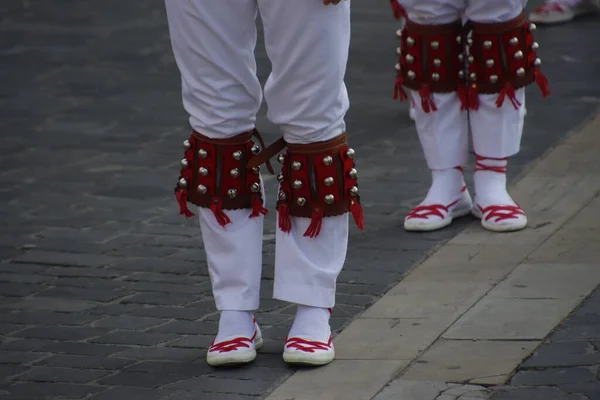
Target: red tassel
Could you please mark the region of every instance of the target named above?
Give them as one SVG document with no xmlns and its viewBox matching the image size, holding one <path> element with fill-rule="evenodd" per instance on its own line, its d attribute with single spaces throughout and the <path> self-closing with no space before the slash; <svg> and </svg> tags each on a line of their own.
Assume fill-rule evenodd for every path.
<svg viewBox="0 0 600 400">
<path fill-rule="evenodd" d="M 459 86 L 457 89 L 457 94 L 461 103 L 461 111 L 466 111 L 469 107 L 469 103 L 467 90 L 466 86 Z"/>
<path fill-rule="evenodd" d="M 538 70 L 536 70 L 535 73 L 535 79 L 536 83 L 542 91 L 542 95 L 544 98 L 548 97 L 551 93 L 548 82 L 547 78 Z"/>
<path fill-rule="evenodd" d="M 425 113 L 429 113 L 431 111 L 437 111 L 437 108 L 431 96 L 430 89 L 428 85 L 423 85 L 419 90 L 419 94 L 421 98 L 421 100 L 422 108 Z"/>
<path fill-rule="evenodd" d="M 319 235 L 322 227 L 323 215 L 323 210 L 320 206 L 313 209 L 313 211 L 310 225 L 305 232 L 303 236 L 306 237 L 314 238 Z"/>
<path fill-rule="evenodd" d="M 404 17 L 405 19 L 407 16 L 405 9 L 395 0 L 391 0 L 391 4 L 393 12 L 395 19 L 399 20 L 400 19 Z"/>
<path fill-rule="evenodd" d="M 287 233 L 291 232 L 291 221 L 289 213 L 289 206 L 285 203 L 279 203 L 277 208 L 278 212 L 278 224 L 281 231 Z"/>
<path fill-rule="evenodd" d="M 479 108 L 479 100 L 477 86 L 475 85 L 469 85 L 468 89 L 467 90 L 468 108 L 472 110 L 477 111 Z"/>
<path fill-rule="evenodd" d="M 230 223 L 231 223 L 231 221 L 228 216 L 224 213 L 222 209 L 221 200 L 218 198 L 213 198 L 211 202 L 210 208 L 214 215 L 219 225 L 223 226 L 223 227 Z"/>
<path fill-rule="evenodd" d="M 251 206 L 253 211 L 252 212 L 249 217 L 250 218 L 258 217 L 260 215 L 267 215 L 269 211 L 265 208 L 263 206 L 260 194 L 253 194 L 252 199 Z"/>
<path fill-rule="evenodd" d="M 503 105 L 506 95 L 513 105 L 514 108 L 517 109 L 522 105 L 516 98 L 516 93 L 514 87 L 509 81 L 504 87 L 500 93 L 496 102 L 497 107 L 499 108 Z"/>
<path fill-rule="evenodd" d="M 356 224 L 359 229 L 364 230 L 364 219 L 363 210 L 361 205 L 357 200 L 353 199 L 351 199 L 350 206 L 350 211 Z"/>
<path fill-rule="evenodd" d="M 187 193 L 186 189 L 183 189 L 179 188 L 175 191 L 175 195 L 180 208 L 180 210 L 179 214 L 181 215 L 185 215 L 186 218 L 189 218 L 195 215 L 195 214 L 191 212 L 187 206 Z"/>
<path fill-rule="evenodd" d="M 394 89 L 394 93 L 393 96 L 394 100 L 404 101 L 409 98 L 408 97 L 403 87 L 403 77 L 400 75 L 398 75 L 396 81 Z"/>
</svg>

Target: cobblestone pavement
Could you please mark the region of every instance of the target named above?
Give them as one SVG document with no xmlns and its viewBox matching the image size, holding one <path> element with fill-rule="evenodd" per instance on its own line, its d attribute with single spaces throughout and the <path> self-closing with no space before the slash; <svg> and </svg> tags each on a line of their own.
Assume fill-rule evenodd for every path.
<svg viewBox="0 0 600 400">
<path fill-rule="evenodd" d="M 497 389 L 492 397 L 493 400 L 593 400 L 600 399 L 600 289 L 589 296 L 580 307 L 572 313 L 534 353 L 534 354 L 522 363 L 506 387 Z"/>
<path fill-rule="evenodd" d="M 203 356 L 217 323 L 197 222 L 179 217 L 172 192 L 184 139 L 188 134 L 187 119 L 181 107 L 178 76 L 171 53 L 162 0 L 53 1 L 31 0 L 3 0 L 0 6 L 0 188 L 0 400 L 86 399 L 101 400 L 207 399 L 218 400 L 259 398 L 293 371 L 282 363 L 280 353 L 294 310 L 288 305 L 271 299 L 274 225 L 271 217 L 265 231 L 265 264 L 260 319 L 266 339 L 265 349 L 252 367 L 219 371 L 206 366 Z M 354 105 L 348 117 L 352 144 L 357 150 L 367 223 L 367 232 L 352 231 L 348 262 L 340 278 L 338 300 L 331 323 L 336 331 L 402 278 L 412 265 L 461 229 L 461 223 L 445 231 L 423 235 L 409 235 L 402 230 L 402 215 L 424 195 L 429 179 L 407 109 L 391 101 L 396 27 L 386 2 L 353 1 L 353 42 L 347 81 Z M 593 32 L 594 24 L 586 24 L 538 31 L 547 74 L 553 81 L 554 97 L 543 103 L 533 88 L 522 152 L 512 162 L 510 177 L 517 175 L 527 163 L 541 154 L 598 107 L 597 53 L 596 33 L 578 39 L 578 31 Z M 258 46 L 259 72 L 263 83 L 269 70 L 263 47 Z M 270 141 L 276 137 L 276 130 L 262 117 L 258 124 Z M 274 188 L 272 177 L 266 183 Z"/>
</svg>

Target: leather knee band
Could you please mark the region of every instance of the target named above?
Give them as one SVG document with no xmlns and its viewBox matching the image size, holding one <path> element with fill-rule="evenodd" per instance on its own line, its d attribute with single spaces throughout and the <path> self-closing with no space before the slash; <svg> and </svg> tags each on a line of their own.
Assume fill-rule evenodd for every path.
<svg viewBox="0 0 600 400">
<path fill-rule="evenodd" d="M 332 216 L 341 215 L 350 211 L 359 229 L 363 229 L 364 225 L 357 180 L 357 172 L 354 161 L 354 150 L 348 147 L 347 137 L 345 133 L 330 140 L 308 144 L 291 144 L 280 139 L 253 160 L 249 167 L 254 167 L 278 151 L 286 150 L 278 155 L 278 159 L 282 166 L 281 172 L 277 177 L 280 184 L 277 204 L 279 228 L 285 232 L 290 232 L 292 225 L 291 217 L 311 218 L 311 222 L 304 235 L 308 237 L 317 237 L 321 230 L 323 218 Z"/>
<path fill-rule="evenodd" d="M 252 209 L 250 217 L 265 215 L 268 211 L 263 207 L 262 190 L 260 180 L 260 167 L 247 168 L 247 164 L 259 153 L 260 147 L 252 140 L 254 136 L 264 148 L 263 140 L 255 129 L 227 139 L 212 139 L 194 131 L 188 140 L 184 141 L 185 156 L 181 161 L 181 171 L 178 183 L 175 189 L 175 193 L 180 206 L 180 213 L 188 217 L 194 215 L 187 207 L 187 202 L 212 210 L 218 222 L 223 226 L 231 222 L 223 210 L 240 209 Z M 273 172 L 271 165 L 267 163 L 269 170 Z"/>
<path fill-rule="evenodd" d="M 408 19 L 403 29 L 399 34 L 401 44 L 398 50 L 400 63 L 396 64 L 397 76 L 395 91 L 395 98 L 402 100 L 407 98 L 402 86 L 419 92 L 422 102 L 424 112 L 435 111 L 437 107 L 429 94 L 434 93 L 449 93 L 457 91 L 459 84 L 459 78 L 464 66 L 464 57 L 462 53 L 462 25 L 459 20 L 454 23 L 433 26 L 417 24 Z"/>
<path fill-rule="evenodd" d="M 539 46 L 534 40 L 533 33 L 535 25 L 528 22 L 526 17 L 523 13 L 514 19 L 503 23 L 496 23 L 488 24 L 468 22 L 464 28 L 467 33 L 471 32 L 471 36 L 468 40 L 467 52 L 469 103 L 469 108 L 474 109 L 478 108 L 477 94 L 498 94 L 497 106 L 501 107 L 506 99 L 510 100 L 516 109 L 521 105 L 515 97 L 515 90 L 527 86 L 535 81 L 540 87 L 545 98 L 550 93 L 547 80 L 540 70 L 541 61 L 537 56 L 536 51 Z"/>
</svg>

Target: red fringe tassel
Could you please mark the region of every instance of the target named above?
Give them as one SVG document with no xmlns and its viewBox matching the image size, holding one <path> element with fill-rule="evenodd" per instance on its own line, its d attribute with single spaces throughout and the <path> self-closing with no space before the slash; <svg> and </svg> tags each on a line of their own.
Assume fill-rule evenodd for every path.
<svg viewBox="0 0 600 400">
<path fill-rule="evenodd" d="M 391 6 L 393 11 L 394 17 L 394 18 L 398 20 L 402 18 L 406 18 L 407 16 L 405 9 L 395 0 L 391 0 Z"/>
<path fill-rule="evenodd" d="M 547 78 L 545 77 L 541 71 L 537 70 L 535 72 L 535 79 L 536 83 L 542 91 L 542 95 L 544 98 L 548 97 L 551 93 L 548 82 Z"/>
<path fill-rule="evenodd" d="M 364 230 L 364 219 L 363 210 L 361 205 L 357 200 L 353 199 L 351 199 L 350 207 L 350 211 L 356 224 L 359 229 Z"/>
<path fill-rule="evenodd" d="M 477 87 L 472 85 L 469 85 L 467 92 L 468 108 L 472 110 L 477 111 L 479 108 L 479 100 Z"/>
<path fill-rule="evenodd" d="M 469 100 L 466 86 L 459 86 L 457 89 L 457 94 L 461 103 L 461 111 L 465 111 L 465 110 L 469 109 Z"/>
<path fill-rule="evenodd" d="M 185 189 L 179 188 L 175 191 L 175 195 L 180 208 L 180 210 L 179 214 L 181 215 L 185 215 L 186 218 L 189 218 L 195 215 L 195 214 L 190 211 L 187 205 L 187 190 Z"/>
<path fill-rule="evenodd" d="M 393 96 L 394 100 L 404 101 L 409 98 L 408 97 L 403 87 L 403 77 L 399 74 L 396 79 Z"/>
<path fill-rule="evenodd" d="M 252 197 L 251 208 L 252 206 L 252 212 L 249 217 L 250 218 L 258 217 L 260 215 L 267 215 L 268 213 L 268 209 L 264 208 L 262 203 L 261 196 L 260 194 L 254 194 Z"/>
<path fill-rule="evenodd" d="M 429 113 L 431 111 L 437 111 L 437 108 L 431 96 L 430 89 L 428 85 L 423 85 L 419 90 L 419 94 L 421 98 L 422 108 L 425 113 Z"/>
<path fill-rule="evenodd" d="M 503 104 L 506 96 L 508 97 L 512 104 L 515 109 L 517 109 L 522 105 L 516 98 L 516 93 L 514 87 L 509 81 L 504 87 L 500 93 L 496 102 L 497 107 L 500 108 Z"/>
<path fill-rule="evenodd" d="M 289 206 L 285 203 L 280 203 L 277 208 L 278 212 L 278 225 L 281 231 L 288 234 L 291 230 L 291 221 L 289 213 Z"/>
<path fill-rule="evenodd" d="M 210 208 L 214 215 L 219 225 L 223 226 L 223 227 L 230 223 L 231 223 L 231 221 L 228 216 L 224 213 L 222 209 L 221 200 L 218 198 L 213 198 L 211 202 Z"/>
<path fill-rule="evenodd" d="M 313 211 L 310 225 L 305 232 L 303 236 L 306 237 L 314 238 L 319 235 L 320 231 L 321 231 L 323 218 L 324 216 L 322 207 L 316 207 Z"/>
</svg>

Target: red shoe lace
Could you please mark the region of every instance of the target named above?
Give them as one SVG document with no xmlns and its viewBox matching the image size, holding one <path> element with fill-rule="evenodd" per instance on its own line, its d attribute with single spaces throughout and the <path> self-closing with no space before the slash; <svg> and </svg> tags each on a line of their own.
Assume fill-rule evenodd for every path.
<svg viewBox="0 0 600 400">
<path fill-rule="evenodd" d="M 215 344 L 214 341 L 209 350 L 209 352 L 217 352 L 222 353 L 229 352 L 237 350 L 241 348 L 250 348 L 250 346 L 254 341 L 257 335 L 256 330 L 252 338 L 240 337 L 227 341 L 220 342 Z"/>
<path fill-rule="evenodd" d="M 322 350 L 326 351 L 331 348 L 332 338 L 330 337 L 327 343 L 323 342 L 314 341 L 310 341 L 300 338 L 296 337 L 292 337 L 287 339 L 285 343 L 285 347 L 292 348 L 299 350 L 304 352 L 313 353 L 317 350 Z"/>
<path fill-rule="evenodd" d="M 495 205 L 489 206 L 484 208 L 478 205 L 483 217 L 487 221 L 493 218 L 495 218 L 494 222 L 498 222 L 509 219 L 517 219 L 521 215 L 525 215 L 524 211 L 517 205 L 513 206 L 511 205 L 499 206 Z M 489 213 L 486 217 L 486 215 L 489 211 Z"/>
<path fill-rule="evenodd" d="M 564 13 L 564 9 L 563 8 L 559 3 L 553 2 L 546 2 L 534 10 L 534 13 L 544 13 L 557 12 Z"/>
</svg>

